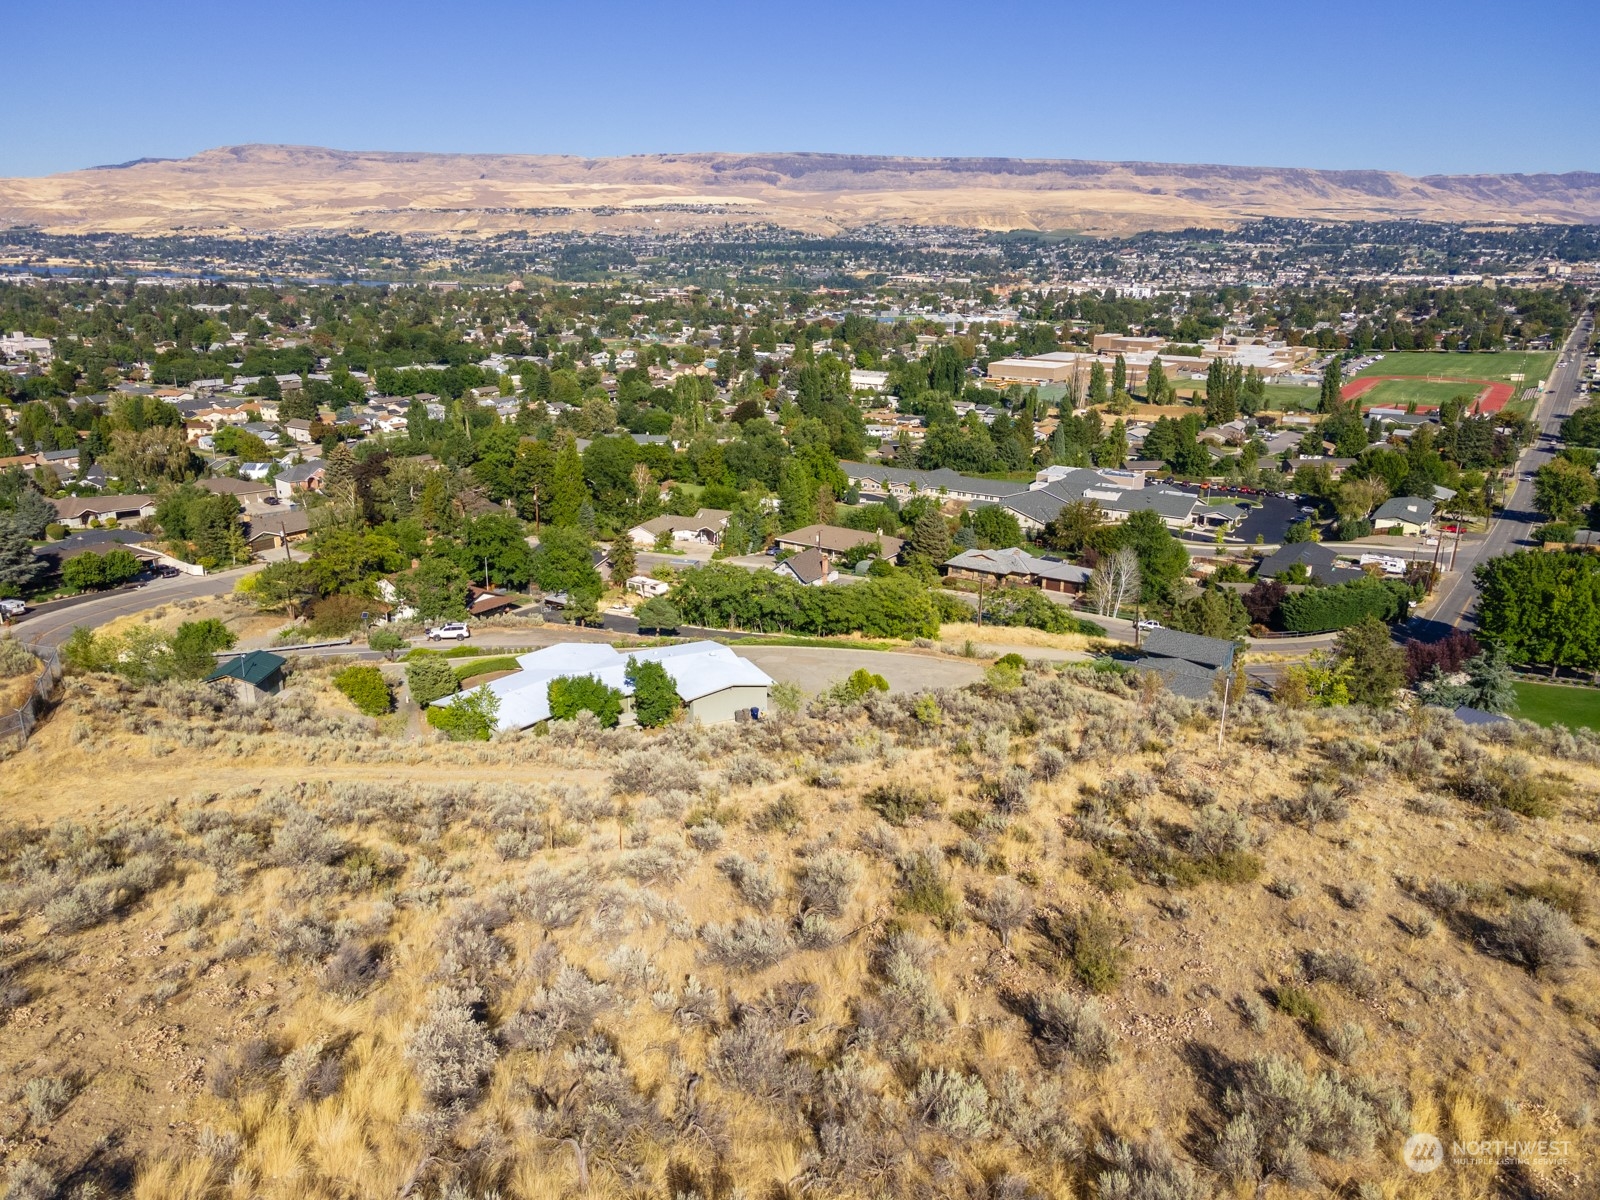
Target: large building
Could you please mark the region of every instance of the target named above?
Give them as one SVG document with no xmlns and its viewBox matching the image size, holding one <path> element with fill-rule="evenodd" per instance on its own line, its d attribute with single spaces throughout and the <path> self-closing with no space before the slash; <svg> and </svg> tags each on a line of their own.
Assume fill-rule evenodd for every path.
<svg viewBox="0 0 1600 1200">
<path fill-rule="evenodd" d="M 691 721 L 702 724 L 727 723 L 744 714 L 759 716 L 767 711 L 773 680 L 755 665 L 718 642 L 697 642 L 621 652 L 606 643 L 563 643 L 518 656 L 519 671 L 479 686 L 498 697 L 497 726 L 502 731 L 526 728 L 550 719 L 549 686 L 556 678 L 590 676 L 624 694 L 620 725 L 635 725 L 627 666 L 629 658 L 660 663 L 670 677 Z M 451 703 L 453 696 L 433 702 L 437 705 Z"/>
<path fill-rule="evenodd" d="M 1129 388 L 1137 392 L 1145 386 L 1152 360 L 1159 357 L 1168 376 L 1204 377 L 1214 359 L 1257 370 L 1267 380 L 1302 369 L 1317 353 L 1314 348 L 1248 340 L 1215 340 L 1199 345 L 1199 355 L 1168 353 L 1165 339 L 1097 335 L 1092 351 L 1058 351 L 1035 356 L 1000 359 L 988 364 L 988 382 L 994 387 L 1064 385 L 1075 379 L 1080 389 L 1086 388 L 1096 363 L 1106 372 L 1108 383 L 1117 355 L 1123 356 Z"/>
</svg>

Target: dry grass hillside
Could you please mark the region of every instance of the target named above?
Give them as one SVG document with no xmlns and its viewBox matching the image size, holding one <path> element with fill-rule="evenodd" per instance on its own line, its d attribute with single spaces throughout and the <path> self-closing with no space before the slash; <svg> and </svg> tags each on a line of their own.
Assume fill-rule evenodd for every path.
<svg viewBox="0 0 1600 1200">
<path fill-rule="evenodd" d="M 326 666 L 306 668 L 286 695 L 246 713 L 195 684 L 139 690 L 110 678 L 79 678 L 30 748 L 0 765 L 0 1145 L 12 1197 L 661 1198 L 938 1197 L 1157 1200 L 1328 1195 L 1358 1199 L 1594 1196 L 1593 1122 L 1600 992 L 1592 942 L 1600 741 L 1521 725 L 1483 733 L 1436 714 L 1284 713 L 1251 698 L 1234 708 L 1220 749 L 1214 710 L 1083 668 L 998 669 L 966 691 L 887 696 L 745 726 L 609 732 L 588 721 L 471 745 L 388 738 L 326 686 Z M 1414 1130 L 1452 1139 L 1552 1142 L 1535 1161 L 1408 1171 L 1400 1147 Z"/>
<path fill-rule="evenodd" d="M 1102 235 L 1194 226 L 1225 227 L 1256 217 L 1582 223 L 1600 220 L 1600 174 L 1409 177 L 1395 172 L 1017 159 L 933 159 L 815 154 L 680 154 L 595 159 L 555 156 L 352 152 L 300 146 L 248 145 L 213 149 L 183 160 L 152 160 L 37 178 L 0 180 L 0 226 L 35 225 L 53 232 L 117 231 L 134 233 L 347 230 L 472 234 L 520 230 L 610 230 L 718 225 L 732 218 L 824 233 L 880 221 L 1002 229 L 1073 229 Z"/>
</svg>

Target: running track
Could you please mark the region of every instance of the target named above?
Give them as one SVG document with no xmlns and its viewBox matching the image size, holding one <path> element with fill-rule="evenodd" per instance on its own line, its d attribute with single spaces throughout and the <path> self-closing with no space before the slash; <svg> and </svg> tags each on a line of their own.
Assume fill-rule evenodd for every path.
<svg viewBox="0 0 1600 1200">
<path fill-rule="evenodd" d="M 1471 410 L 1480 414 L 1497 413 L 1508 403 L 1516 392 L 1513 384 L 1488 380 L 1423 376 L 1363 376 L 1341 387 L 1341 399 L 1352 400 L 1363 395 L 1381 382 L 1388 380 L 1409 380 L 1479 386 L 1481 390 Z M 1437 405 L 1417 404 L 1417 411 L 1423 412 L 1436 411 Z"/>
</svg>

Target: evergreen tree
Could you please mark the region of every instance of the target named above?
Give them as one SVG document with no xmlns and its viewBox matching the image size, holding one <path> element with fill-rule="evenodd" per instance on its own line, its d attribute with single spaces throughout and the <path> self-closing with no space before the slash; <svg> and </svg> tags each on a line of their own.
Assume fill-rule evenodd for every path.
<svg viewBox="0 0 1600 1200">
<path fill-rule="evenodd" d="M 568 439 L 557 456 L 551 485 L 548 520 L 553 525 L 573 525 L 578 522 L 581 508 L 587 503 L 588 496 L 583 474 L 582 460 L 574 440 Z"/>
<path fill-rule="evenodd" d="M 1162 362 L 1158 356 L 1152 359 L 1148 372 L 1146 386 L 1146 401 L 1152 405 L 1161 405 L 1166 403 L 1170 387 Z"/>
<path fill-rule="evenodd" d="M 29 539 L 11 514 L 0 512 L 0 596 L 17 596 L 30 591 L 42 582 L 49 569 L 48 562 L 33 553 Z"/>
<path fill-rule="evenodd" d="M 934 563 L 942 563 L 949 557 L 950 535 L 945 519 L 936 507 L 931 507 L 918 516 L 912 528 L 910 542 L 911 551 Z"/>
<path fill-rule="evenodd" d="M 1117 354 L 1114 359 L 1111 388 L 1114 394 L 1127 391 L 1127 372 L 1126 363 L 1123 355 Z"/>
<path fill-rule="evenodd" d="M 1339 356 L 1335 355 L 1325 370 L 1319 397 L 1318 412 L 1331 414 L 1339 410 L 1341 401 L 1342 379 L 1342 364 Z"/>
<path fill-rule="evenodd" d="M 1086 400 L 1088 405 L 1092 406 L 1104 404 L 1108 400 L 1106 375 L 1103 365 L 1096 361 L 1091 367 Z"/>
</svg>

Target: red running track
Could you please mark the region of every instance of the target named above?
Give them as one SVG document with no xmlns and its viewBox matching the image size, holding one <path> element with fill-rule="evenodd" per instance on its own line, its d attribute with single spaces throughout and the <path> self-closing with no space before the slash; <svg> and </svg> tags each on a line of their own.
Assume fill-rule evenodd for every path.
<svg viewBox="0 0 1600 1200">
<path fill-rule="evenodd" d="M 1478 385 L 1481 389 L 1470 410 L 1482 414 L 1496 413 L 1503 409 L 1515 394 L 1515 385 L 1496 381 L 1447 377 L 1385 376 L 1364 376 L 1343 386 L 1341 390 L 1341 399 L 1356 400 L 1381 382 L 1388 380 L 1418 380 L 1427 382 L 1469 385 Z M 1437 411 L 1438 405 L 1417 404 L 1417 412 Z"/>
</svg>

